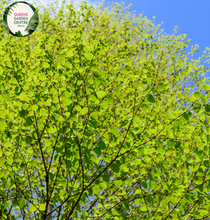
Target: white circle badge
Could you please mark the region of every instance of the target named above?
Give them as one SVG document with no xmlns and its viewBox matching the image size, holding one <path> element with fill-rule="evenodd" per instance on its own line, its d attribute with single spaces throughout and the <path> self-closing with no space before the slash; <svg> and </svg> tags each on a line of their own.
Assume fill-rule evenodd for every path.
<svg viewBox="0 0 210 220">
<path fill-rule="evenodd" d="M 29 35 L 33 33 L 36 29 L 38 25 L 39 21 L 38 14 L 36 10 L 32 5 L 28 3 L 23 1 L 19 1 L 12 4 L 8 7 L 6 9 L 3 16 L 4 25 L 7 31 L 14 36 L 19 37 L 24 37 Z"/>
</svg>

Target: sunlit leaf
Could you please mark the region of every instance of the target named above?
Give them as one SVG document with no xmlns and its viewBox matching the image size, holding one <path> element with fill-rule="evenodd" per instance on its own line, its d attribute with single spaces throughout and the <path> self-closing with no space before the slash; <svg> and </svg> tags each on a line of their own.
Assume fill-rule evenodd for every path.
<svg viewBox="0 0 210 220">
<path fill-rule="evenodd" d="M 85 56 L 88 60 L 91 60 L 93 58 L 93 54 L 91 53 L 86 53 Z"/>
<path fill-rule="evenodd" d="M 45 69 L 50 67 L 50 66 L 47 62 L 43 62 L 42 65 Z"/>
<path fill-rule="evenodd" d="M 4 130 L 5 129 L 7 125 L 5 121 L 1 120 L 0 123 L 0 130 Z"/>
<path fill-rule="evenodd" d="M 37 208 L 32 204 L 31 203 L 30 210 L 32 212 L 37 211 Z"/>
</svg>

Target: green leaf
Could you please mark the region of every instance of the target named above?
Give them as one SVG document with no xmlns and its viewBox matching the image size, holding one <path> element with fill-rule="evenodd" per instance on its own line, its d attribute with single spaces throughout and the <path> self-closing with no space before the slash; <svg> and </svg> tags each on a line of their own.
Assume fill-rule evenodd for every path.
<svg viewBox="0 0 210 220">
<path fill-rule="evenodd" d="M 170 72 L 174 72 L 174 70 L 171 66 L 169 69 Z"/>
<path fill-rule="evenodd" d="M 95 88 L 96 87 L 100 87 L 99 86 L 101 83 L 101 81 L 97 79 L 98 80 L 95 80 L 93 84 Z"/>
<path fill-rule="evenodd" d="M 153 178 L 153 173 L 149 172 L 148 175 L 149 180 L 151 180 L 152 182 Z"/>
<path fill-rule="evenodd" d="M 103 91 L 99 91 L 96 93 L 98 98 L 101 98 L 105 96 L 107 94 Z"/>
<path fill-rule="evenodd" d="M 74 56 L 74 52 L 73 51 L 69 51 L 66 53 L 66 57 L 70 57 Z"/>
<path fill-rule="evenodd" d="M 115 127 L 111 127 L 110 132 L 116 136 L 119 134 L 118 129 Z"/>
<path fill-rule="evenodd" d="M 67 168 L 71 168 L 72 165 L 70 160 L 67 160 L 66 164 L 67 166 Z"/>
<path fill-rule="evenodd" d="M 147 208 L 145 203 L 143 203 L 140 208 L 140 210 L 145 211 L 147 211 Z"/>
<path fill-rule="evenodd" d="M 101 49 L 98 53 L 103 56 L 105 55 L 105 53 L 103 49 Z"/>
<path fill-rule="evenodd" d="M 82 84 L 83 82 L 84 81 L 80 80 L 78 82 L 77 80 L 77 84 L 78 86 Z"/>
<path fill-rule="evenodd" d="M 0 121 L 0 130 L 4 130 L 5 129 L 7 125 L 5 121 Z"/>
<path fill-rule="evenodd" d="M 180 121 L 176 120 L 178 121 L 174 121 L 172 125 L 174 129 L 175 129 L 179 128 L 180 124 Z"/>
<path fill-rule="evenodd" d="M 148 188 L 147 183 L 145 182 L 143 182 L 142 185 L 145 189 Z"/>
<path fill-rule="evenodd" d="M 88 108 L 87 107 L 83 108 L 80 112 L 80 114 L 84 114 L 83 115 L 87 113 L 88 113 Z"/>
<path fill-rule="evenodd" d="M 208 112 L 210 112 L 210 105 L 207 104 L 205 107 L 205 111 Z"/>
<path fill-rule="evenodd" d="M 138 198 L 140 199 L 135 199 L 135 204 L 140 205 L 142 200 L 143 199 Z"/>
<path fill-rule="evenodd" d="M 128 186 L 131 186 L 132 182 L 132 179 L 127 179 L 126 181 L 125 179 L 125 184 L 128 184 Z"/>
<path fill-rule="evenodd" d="M 25 167 L 25 165 L 23 161 L 22 161 L 20 165 L 21 168 Z"/>
<path fill-rule="evenodd" d="M 164 162 L 162 163 L 163 169 L 164 167 L 167 171 L 168 169 L 168 163 Z"/>
<path fill-rule="evenodd" d="M 201 108 L 201 104 L 197 103 L 194 105 L 194 107 L 193 111 L 197 113 L 199 112 Z"/>
<path fill-rule="evenodd" d="M 125 164 L 122 164 L 120 167 L 121 170 L 125 172 L 128 172 L 129 170 Z"/>
<path fill-rule="evenodd" d="M 109 104 L 113 104 L 114 102 L 114 100 L 112 96 L 110 95 L 109 94 L 106 98 L 106 100 Z"/>
<path fill-rule="evenodd" d="M 92 133 L 88 131 L 87 130 L 84 134 L 84 135 L 89 137 L 92 136 Z"/>
<path fill-rule="evenodd" d="M 25 117 L 26 116 L 26 112 L 23 108 L 20 112 L 20 117 Z"/>
<path fill-rule="evenodd" d="M 99 44 L 99 41 L 95 40 L 92 41 L 93 45 L 95 45 Z"/>
<path fill-rule="evenodd" d="M 88 191 L 90 196 L 92 196 L 93 191 L 92 188 L 89 188 Z"/>
<path fill-rule="evenodd" d="M 29 22 L 31 23 L 38 24 L 39 23 L 39 19 L 38 12 L 35 11 Z"/>
<path fill-rule="evenodd" d="M 3 95 L 3 97 L 6 101 L 10 101 L 10 97 L 9 93 L 3 93 L 2 97 Z"/>
<path fill-rule="evenodd" d="M 93 117 L 92 120 L 89 121 L 92 126 L 96 129 L 98 125 L 98 123 Z"/>
<path fill-rule="evenodd" d="M 150 109 L 147 104 L 142 104 L 142 108 L 144 112 L 148 112 Z"/>
<path fill-rule="evenodd" d="M 81 111 L 81 107 L 78 105 L 76 105 L 75 108 L 79 113 Z"/>
<path fill-rule="evenodd" d="M 159 83 L 157 86 L 157 89 L 160 91 L 164 90 L 165 86 L 163 83 Z"/>
<path fill-rule="evenodd" d="M 129 203 L 126 201 L 124 201 L 123 204 L 124 208 L 128 210 L 129 210 Z"/>
<path fill-rule="evenodd" d="M 110 166 L 113 172 L 118 173 L 119 171 L 119 166 L 115 163 L 114 163 Z"/>
<path fill-rule="evenodd" d="M 169 140 L 167 143 L 168 147 L 174 147 L 175 143 L 174 140 Z"/>
<path fill-rule="evenodd" d="M 201 99 L 204 104 L 208 104 L 209 102 L 207 97 L 206 96 L 202 96 L 202 98 Z"/>
<path fill-rule="evenodd" d="M 210 90 L 210 85 L 205 84 L 203 87 L 204 87 L 204 90 L 208 90 L 206 91 Z"/>
<path fill-rule="evenodd" d="M 89 98 L 89 100 L 94 101 L 98 100 L 97 99 L 94 95 L 90 95 Z"/>
<path fill-rule="evenodd" d="M 99 141 L 98 143 L 98 147 L 99 146 L 101 150 L 104 150 L 106 147 L 104 142 L 103 141 Z"/>
<path fill-rule="evenodd" d="M 94 148 L 94 152 L 99 156 L 101 155 L 101 151 L 99 147 L 95 147 L 97 148 Z"/>
<path fill-rule="evenodd" d="M 3 69 L 4 70 L 0 65 L 0 75 L 4 74 L 3 73 Z"/>
<path fill-rule="evenodd" d="M 55 42 L 56 37 L 55 39 L 55 37 L 50 37 L 49 40 L 49 42 Z"/>
<path fill-rule="evenodd" d="M 41 204 L 39 207 L 40 210 L 43 211 L 45 210 L 46 206 L 46 204 Z"/>
<path fill-rule="evenodd" d="M 187 122 L 189 119 L 189 117 L 187 113 L 185 113 L 181 116 L 184 117 L 186 120 Z"/>
<path fill-rule="evenodd" d="M 157 183 L 154 181 L 150 181 L 149 184 L 150 188 L 153 189 L 157 186 Z"/>
<path fill-rule="evenodd" d="M 26 119 L 26 124 L 27 126 L 31 126 L 33 123 L 33 122 L 28 116 Z"/>
<path fill-rule="evenodd" d="M 13 161 L 13 159 L 14 158 L 10 157 L 6 159 L 8 160 L 6 162 L 10 165 L 12 165 Z"/>
<path fill-rule="evenodd" d="M 121 72 L 124 74 L 128 74 L 129 72 L 126 67 L 122 67 Z"/>
<path fill-rule="evenodd" d="M 19 206 L 22 208 L 27 204 L 26 200 L 22 198 L 19 198 L 18 201 Z"/>
<path fill-rule="evenodd" d="M 201 193 L 203 192 L 203 185 L 200 185 L 198 188 Z"/>
<path fill-rule="evenodd" d="M 106 101 L 102 101 L 100 105 L 103 109 L 107 109 L 108 107 L 108 103 Z"/>
<path fill-rule="evenodd" d="M 205 215 L 209 214 L 209 211 L 203 209 L 199 209 L 199 214 Z"/>
<path fill-rule="evenodd" d="M 189 96 L 188 99 L 188 100 L 192 102 L 196 100 L 196 96 L 195 98 L 194 94 L 193 94 Z"/>
<path fill-rule="evenodd" d="M 186 77 L 192 69 L 193 68 L 189 67 L 187 69 L 182 71 L 183 76 Z"/>
<path fill-rule="evenodd" d="M 105 182 L 109 182 L 109 176 L 106 174 L 105 173 L 102 177 Z"/>
<path fill-rule="evenodd" d="M 0 167 L 4 166 L 5 159 L 1 158 L 0 159 Z"/>
<path fill-rule="evenodd" d="M 193 94 L 197 100 L 198 99 L 199 99 L 201 95 L 201 93 L 199 92 L 194 92 Z"/>
<path fill-rule="evenodd" d="M 44 67 L 45 69 L 50 67 L 50 66 L 47 62 L 43 62 L 42 65 L 43 69 Z"/>
<path fill-rule="evenodd" d="M 88 60 L 92 60 L 93 56 L 93 54 L 91 53 L 86 53 L 85 56 Z"/>
<path fill-rule="evenodd" d="M 30 210 L 32 212 L 37 211 L 37 208 L 32 204 L 31 203 Z"/>
<path fill-rule="evenodd" d="M 134 162 L 135 165 L 137 165 L 141 164 L 141 160 L 139 159 L 135 159 Z"/>
<path fill-rule="evenodd" d="M 142 193 L 141 189 L 137 189 L 135 192 L 135 194 L 141 194 Z"/>
<path fill-rule="evenodd" d="M 175 141 L 175 148 L 180 148 L 181 146 L 181 142 L 177 141 L 176 143 Z"/>
<path fill-rule="evenodd" d="M 104 189 L 108 188 L 107 187 L 107 186 L 106 182 L 102 182 L 101 184 L 100 182 L 100 187 L 102 187 Z"/>
<path fill-rule="evenodd" d="M 208 168 L 210 168 L 210 164 L 209 160 L 205 160 L 204 162 L 204 166 Z"/>
<path fill-rule="evenodd" d="M 154 97 L 150 94 L 147 96 L 147 100 L 152 103 L 155 103 L 155 101 Z"/>
<path fill-rule="evenodd" d="M 98 70 L 97 66 L 95 65 L 93 66 L 91 66 L 91 71 L 93 71 L 97 72 Z"/>
<path fill-rule="evenodd" d="M 26 138 L 26 142 L 27 144 L 31 144 L 32 140 L 32 138 L 27 136 Z"/>
</svg>

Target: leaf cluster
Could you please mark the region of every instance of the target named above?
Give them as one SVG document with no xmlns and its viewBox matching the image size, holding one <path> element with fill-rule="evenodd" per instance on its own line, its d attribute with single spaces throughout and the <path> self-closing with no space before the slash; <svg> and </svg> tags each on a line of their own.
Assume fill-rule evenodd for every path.
<svg viewBox="0 0 210 220">
<path fill-rule="evenodd" d="M 0 178 L 1 210 L 7 210 L 7 214 L 1 212 L 2 217 L 34 219 L 152 219 L 196 219 L 201 217 L 207 219 L 209 211 L 209 182 L 210 176 L 209 167 L 209 117 L 210 107 L 208 101 L 210 88 L 209 83 L 205 78 L 199 78 L 198 74 L 207 72 L 203 65 L 198 65 L 200 60 L 192 61 L 184 53 L 187 43 L 185 35 L 163 35 L 161 30 L 145 17 L 132 15 L 128 12 L 123 15 L 123 4 L 113 4 L 110 12 L 101 5 L 96 9 L 83 1 L 78 11 L 72 3 L 64 7 L 64 1 L 55 18 L 50 18 L 50 12 L 57 11 L 52 5 L 39 14 L 40 22 L 35 32 L 23 39 L 10 36 L 5 33 L 0 35 Z"/>
</svg>

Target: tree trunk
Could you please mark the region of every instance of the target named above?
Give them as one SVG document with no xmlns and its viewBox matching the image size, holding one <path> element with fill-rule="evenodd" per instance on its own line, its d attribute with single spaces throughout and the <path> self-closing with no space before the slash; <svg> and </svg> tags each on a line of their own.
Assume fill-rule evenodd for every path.
<svg viewBox="0 0 210 220">
<path fill-rule="evenodd" d="M 48 206 L 48 213 L 49 213 L 53 210 L 54 206 L 50 204 Z M 46 220 L 50 220 L 50 218 L 48 217 L 52 216 L 52 214 L 50 215 L 46 218 Z M 37 220 L 42 220 L 38 218 L 37 218 Z M 1 219 L 0 218 L 0 220 L 1 220 Z"/>
<path fill-rule="evenodd" d="M 53 210 L 54 206 L 50 204 L 48 206 L 48 213 L 49 213 Z M 46 220 L 50 220 L 49 216 L 48 218 L 47 216 Z M 49 215 L 52 216 L 52 215 L 53 214 Z"/>
</svg>

